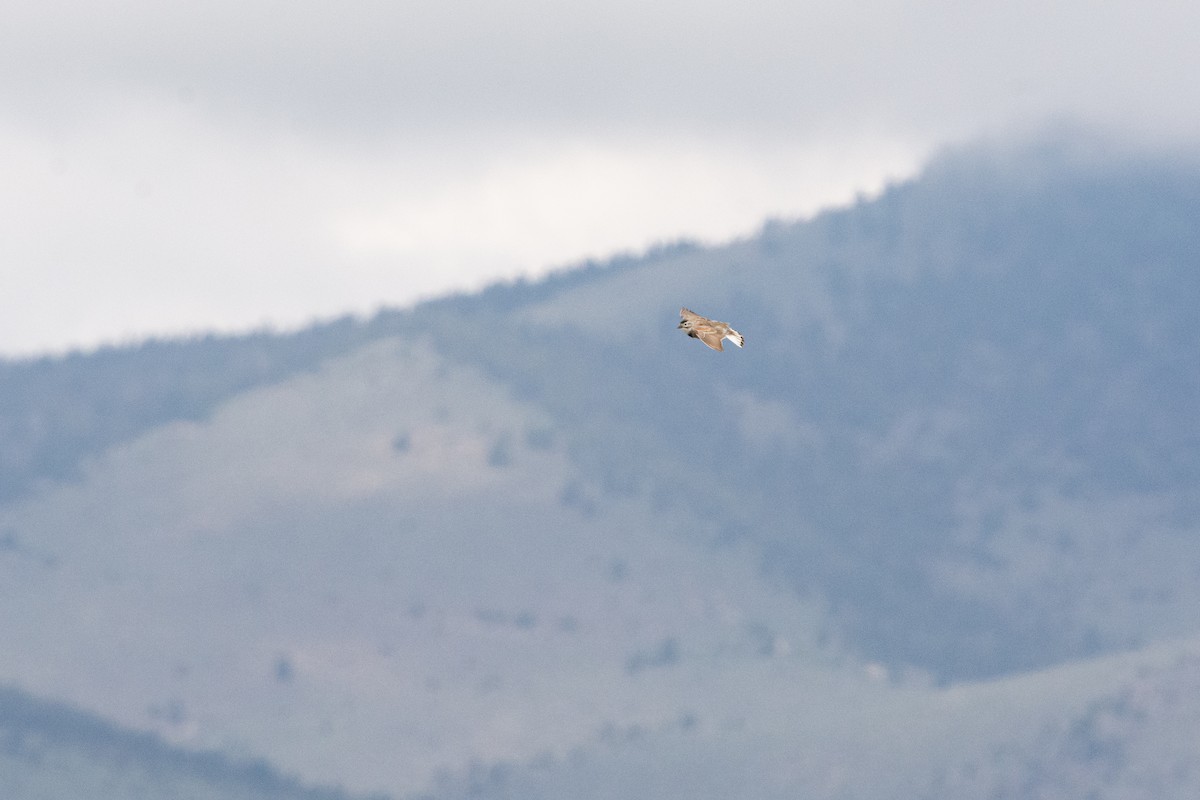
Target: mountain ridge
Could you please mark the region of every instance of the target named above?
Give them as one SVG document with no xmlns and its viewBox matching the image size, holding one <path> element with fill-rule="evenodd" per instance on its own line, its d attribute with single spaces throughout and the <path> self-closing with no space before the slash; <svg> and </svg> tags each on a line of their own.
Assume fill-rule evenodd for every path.
<svg viewBox="0 0 1200 800">
<path fill-rule="evenodd" d="M 1070 773 L 1104 786 L 1103 763 L 1078 757 L 1081 747 L 1106 746 L 1096 720 L 1118 714 L 1122 749 L 1139 761 L 1112 786 L 1132 792 L 1138 769 L 1171 771 L 1153 758 L 1158 728 L 1130 722 L 1121 693 L 1152 672 L 1155 693 L 1190 684 L 1200 586 L 1200 428 L 1193 407 L 1200 390 L 1200 329 L 1189 298 L 1200 296 L 1199 173 L 1190 165 L 1054 141 L 1023 149 L 970 148 L 940 157 L 921 176 L 867 200 L 716 247 L 680 245 L 528 284 L 516 283 L 290 335 L 175 343 L 0 367 L 4 490 L 0 491 L 0 594 L 12 610 L 0 633 L 23 646 L 0 654 L 0 679 L 188 747 L 249 750 L 303 780 L 395 795 L 577 796 L 586 782 L 637 797 L 635 774 L 666 797 L 685 793 L 678 770 L 713 776 L 723 768 L 761 796 L 888 796 L 886 776 L 853 778 L 821 733 L 840 729 L 847 749 L 886 716 L 880 762 L 900 761 L 909 728 L 966 736 L 978 753 L 914 758 L 906 785 L 1015 796 L 1034 784 L 1070 797 Z M 1084 675 L 1072 705 L 1045 691 L 1046 754 L 1030 753 L 987 720 L 1017 701 L 992 689 L 1040 685 L 1052 675 Z M 679 304 L 728 320 L 748 337 L 745 350 L 713 354 L 673 330 Z M 1152 706 L 1165 731 L 1185 721 Z M 821 708 L 823 716 L 798 727 L 789 718 Z M 652 753 L 678 768 L 655 774 Z"/>
</svg>

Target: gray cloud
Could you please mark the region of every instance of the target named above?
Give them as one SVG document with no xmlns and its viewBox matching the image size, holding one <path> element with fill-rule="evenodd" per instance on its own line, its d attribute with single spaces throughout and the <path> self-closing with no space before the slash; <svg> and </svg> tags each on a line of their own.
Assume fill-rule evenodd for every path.
<svg viewBox="0 0 1200 800">
<path fill-rule="evenodd" d="M 1189 2 L 959 2 L 712 0 L 655 4 L 632 0 L 567 4 L 547 0 L 438 2 L 224 0 L 189 3 L 54 1 L 8 4 L 0 37 L 0 208 L 13 228 L 0 248 L 0 278 L 23 291 L 0 299 L 0 354 L 183 327 L 236 326 L 372 307 L 680 235 L 718 238 L 746 230 L 765 214 L 801 214 L 908 172 L 931 150 L 946 142 L 1065 116 L 1121 133 L 1191 143 L 1200 120 L 1200 49 L 1193 44 L 1200 8 Z"/>
<path fill-rule="evenodd" d="M 300 127 L 421 132 L 483 125 L 584 127 L 664 124 L 686 129 L 792 129 L 816 125 L 899 125 L 934 134 L 1006 121 L 1014 115 L 1065 112 L 1119 124 L 1131 107 L 1146 124 L 1169 126 L 1198 94 L 1192 79 L 1200 65 L 1192 34 L 1200 23 L 1200 7 L 1184 2 L 1000 2 L 964 4 L 946 0 L 900 3 L 884 0 L 853 4 L 829 2 L 556 3 L 550 2 L 269 2 L 191 4 L 62 2 L 12 9 L 1 39 L 5 96 L 32 113 L 55 114 L 71 107 L 101 112 L 113 91 L 178 97 L 229 113 L 281 120 Z"/>
</svg>

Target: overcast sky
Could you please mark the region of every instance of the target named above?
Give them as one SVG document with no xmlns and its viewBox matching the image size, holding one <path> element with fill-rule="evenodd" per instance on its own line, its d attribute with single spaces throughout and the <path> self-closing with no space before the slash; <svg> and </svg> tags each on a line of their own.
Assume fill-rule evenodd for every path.
<svg viewBox="0 0 1200 800">
<path fill-rule="evenodd" d="M 655 3 L 649 0 L 457 0 L 228 0 L 166 3 L 161 0 L 0 0 L 0 354 L 27 354 L 166 333 L 279 326 L 390 305 L 683 237 L 715 242 L 752 232 L 767 217 L 801 217 L 912 174 L 936 148 L 1067 117 L 1127 135 L 1187 144 L 1200 128 L 1200 5 L 1190 0 L 908 0 L 696 0 Z"/>
</svg>

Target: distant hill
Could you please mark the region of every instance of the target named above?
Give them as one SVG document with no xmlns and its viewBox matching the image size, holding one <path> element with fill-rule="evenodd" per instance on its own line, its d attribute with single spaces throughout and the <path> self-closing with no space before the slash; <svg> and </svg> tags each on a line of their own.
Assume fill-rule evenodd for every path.
<svg viewBox="0 0 1200 800">
<path fill-rule="evenodd" d="M 154 735 L 121 729 L 104 720 L 59 704 L 43 702 L 13 688 L 0 688 L 0 782 L 6 798 L 43 798 L 88 800 L 100 796 L 114 800 L 137 797 L 171 798 L 179 800 L 350 800 L 351 796 L 336 790 L 307 788 L 283 776 L 263 762 L 240 762 L 218 752 L 193 753 L 173 748 Z"/>
<path fill-rule="evenodd" d="M 969 150 L 944 155 L 917 180 L 889 189 L 880 198 L 794 225 L 770 224 L 758 238 L 613 275 L 518 313 L 449 324 L 437 341 L 446 352 L 479 365 L 563 421 L 580 463 L 609 490 L 641 492 L 703 513 L 727 537 L 754 540 L 782 581 L 830 601 L 841 630 L 869 657 L 926 668 L 945 680 L 1003 673 L 1115 649 L 1194 629 L 1195 574 L 1177 565 L 1191 562 L 1200 514 L 1200 318 L 1193 309 L 1200 292 L 1200 174 L 1192 165 L 1116 156 L 1064 141 L 1019 151 Z M 745 351 L 720 356 L 683 349 L 669 317 L 681 303 L 735 322 L 750 342 Z"/>
<path fill-rule="evenodd" d="M 304 783 L 405 797 L 753 797 L 1028 796 L 1132 796 L 1151 775 L 1162 797 L 1196 785 L 1184 764 L 1196 747 L 1168 742 L 1195 714 L 1160 699 L 1193 682 L 1200 613 L 1200 316 L 1200 170 L 1192 163 L 1062 136 L 1019 146 L 979 145 L 942 154 L 917 179 L 805 221 L 767 223 L 757 235 L 716 248 L 682 244 L 377 315 L 280 334 L 164 341 L 55 358 L 0 363 L 0 604 L 0 681 L 185 749 L 245 753 Z M 747 347 L 716 354 L 673 329 L 680 305 L 734 323 Z M 51 746 L 79 750 L 62 727 Z"/>
</svg>

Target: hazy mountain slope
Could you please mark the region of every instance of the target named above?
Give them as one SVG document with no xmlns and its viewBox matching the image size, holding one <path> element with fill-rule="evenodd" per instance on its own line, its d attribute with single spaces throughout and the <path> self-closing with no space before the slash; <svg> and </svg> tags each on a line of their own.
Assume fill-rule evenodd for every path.
<svg viewBox="0 0 1200 800">
<path fill-rule="evenodd" d="M 150 341 L 134 346 L 105 348 L 92 353 L 0 362 L 0 503 L 14 501 L 40 480 L 60 480 L 76 475 L 80 460 L 172 420 L 201 420 L 221 401 L 256 386 L 279 381 L 296 372 L 313 368 L 321 359 L 341 353 L 363 340 L 362 327 L 346 319 L 287 336 L 262 333 L 239 337 L 208 337 L 174 341 Z"/>
<path fill-rule="evenodd" d="M 100 795 L 107 800 L 130 800 L 149 797 L 185 800 L 351 800 L 349 795 L 335 790 L 306 788 L 280 775 L 264 762 L 237 762 L 217 752 L 193 753 L 171 748 L 156 736 L 119 729 L 103 720 L 60 705 L 39 701 L 21 692 L 0 688 L 0 786 L 8 800 L 92 800 Z"/>
<path fill-rule="evenodd" d="M 0 672 L 6 680 L 194 747 L 245 747 L 307 780 L 364 790 L 417 791 L 440 769 L 561 752 L 609 727 L 673 725 L 689 712 L 718 720 L 738 713 L 736 695 L 710 689 L 736 684 L 743 664 L 790 654 L 781 676 L 801 676 L 830 660 L 814 642 L 821 632 L 818 613 L 763 582 L 752 561 L 734 549 L 699 548 L 678 533 L 696 522 L 684 516 L 665 517 L 638 502 L 595 504 L 556 443 L 559 435 L 544 414 L 512 401 L 478 375 L 440 360 L 425 347 L 386 340 L 309 374 L 235 398 L 204 423 L 175 423 L 87 463 L 80 480 L 37 493 L 0 511 L 0 527 L 15 545 L 0 563 L 2 603 L 13 612 L 0 618 L 0 638 L 22 646 L 0 650 Z M 706 686 L 652 677 L 656 671 L 687 665 L 708 676 Z"/>
<path fill-rule="evenodd" d="M 1200 510 L 1200 417 L 1193 412 L 1200 392 L 1200 324 L 1192 299 L 1200 295 L 1199 173 L 1188 165 L 1102 154 L 1060 144 L 1016 152 L 979 149 L 946 156 L 917 181 L 890 189 L 880 198 L 797 225 L 769 225 L 760 237 L 613 275 L 515 313 L 451 323 L 437 345 L 456 358 L 473 361 L 558 418 L 580 466 L 605 486 L 695 511 L 728 537 L 752 539 L 789 584 L 826 597 L 856 646 L 876 659 L 923 666 L 946 678 L 1003 673 L 1195 630 Z M 709 353 L 670 329 L 679 304 L 732 321 L 748 337 L 745 351 Z"/>
<path fill-rule="evenodd" d="M 1188 728 L 1200 712 L 1200 701 L 1189 691 L 1195 684 L 1198 643 L 1195 639 L 998 680 L 938 689 L 861 686 L 848 695 L 819 681 L 810 681 L 801 692 L 773 699 L 771 711 L 748 704 L 745 725 L 715 730 L 698 723 L 683 731 L 613 730 L 602 741 L 559 760 L 546 759 L 535 764 L 480 766 L 444 780 L 436 797 L 540 800 L 654 797 L 669 800 L 700 797 L 807 798 L 963 798 L 1110 799 L 1140 797 L 1191 797 L 1200 746 Z"/>
<path fill-rule="evenodd" d="M 182 365 L 131 350 L 7 367 L 3 440 L 30 444 L 7 464 L 23 483 L 0 501 L 0 681 L 188 746 L 249 755 L 312 784 L 447 797 L 776 797 L 1069 796 L 1078 786 L 1130 797 L 1142 785 L 1187 792 L 1189 747 L 1174 740 L 1194 716 L 1191 703 L 1162 700 L 1128 714 L 1132 696 L 1170 698 L 1191 686 L 1200 607 L 1200 416 L 1198 289 L 1200 173 L 1186 165 L 1055 144 L 1015 151 L 978 148 L 942 157 L 918 179 L 868 201 L 718 248 L 678 247 L 585 270 L 278 338 L 191 343 Z M 680 304 L 733 322 L 747 338 L 746 349 L 715 354 L 673 329 Z M 84 776 L 111 769 L 68 747 Z M 58 412 L 37 418 L 38 398 L 62 396 Z M 18 779 L 42 780 L 34 767 L 8 760 Z M 220 374 L 228 352 L 257 354 Z"/>
<path fill-rule="evenodd" d="M 1142 659 L 1107 691 L 1069 718 L 993 749 L 983 758 L 946 766 L 928 790 L 913 797 L 981 799 L 1037 798 L 1061 800 L 1084 797 L 1112 800 L 1152 797 L 1186 798 L 1195 796 L 1200 780 L 1196 764 L 1200 762 L 1200 744 L 1194 735 L 1200 716 L 1200 696 L 1195 691 L 1200 672 L 1200 653 L 1196 640 L 1155 648 L 1154 657 Z"/>
<path fill-rule="evenodd" d="M 588 262 L 558 271 L 534 284 L 523 281 L 495 285 L 480 293 L 451 295 L 410 309 L 384 311 L 367 320 L 345 317 L 286 334 L 265 331 L 243 336 L 208 336 L 171 340 L 153 340 L 125 346 L 108 346 L 93 352 L 15 360 L 0 359 L 0 503 L 14 501 L 41 480 L 62 480 L 76 475 L 81 460 L 171 421 L 203 419 L 222 402 L 238 393 L 316 368 L 324 359 L 339 356 L 362 344 L 386 336 L 418 334 L 427 321 L 449 310 L 463 314 L 477 308 L 508 309 L 542 300 L 605 275 L 633 269 L 669 255 L 697 249 L 686 242 L 654 249 L 638 257 L 620 255 L 603 262 Z"/>
</svg>

